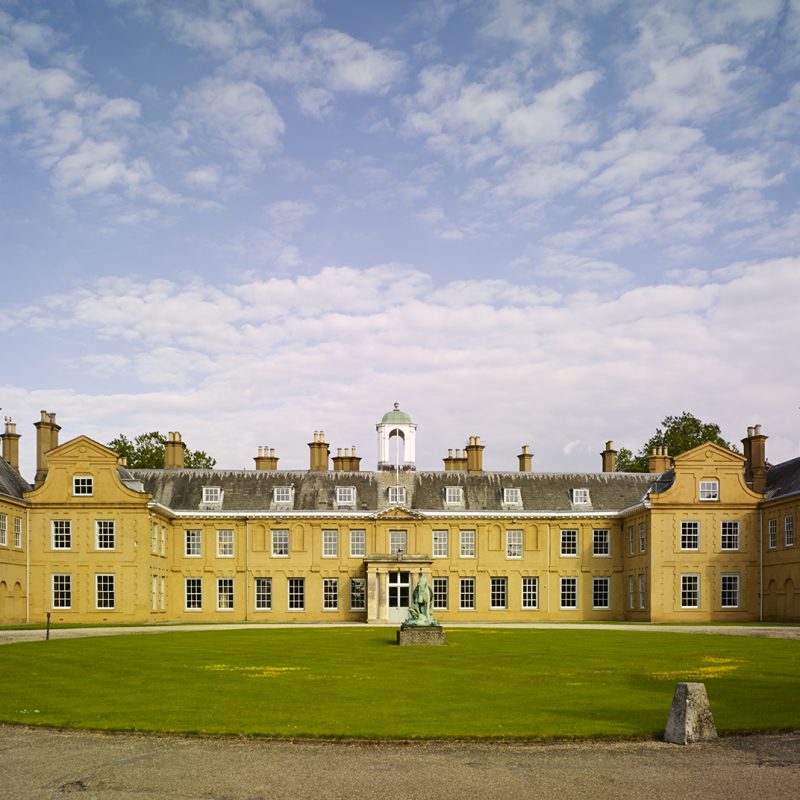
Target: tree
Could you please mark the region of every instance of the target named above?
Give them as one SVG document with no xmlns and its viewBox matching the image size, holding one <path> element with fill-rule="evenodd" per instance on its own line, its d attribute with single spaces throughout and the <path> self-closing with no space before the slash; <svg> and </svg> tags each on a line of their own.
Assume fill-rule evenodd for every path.
<svg viewBox="0 0 800 800">
<path fill-rule="evenodd" d="M 667 416 L 653 435 L 644 445 L 636 456 L 628 448 L 620 448 L 617 460 L 617 470 L 623 472 L 649 472 L 648 456 L 655 447 L 666 447 L 669 455 L 673 457 L 707 442 L 711 442 L 738 453 L 736 446 L 723 439 L 720 434 L 720 427 L 714 423 L 704 423 L 692 414 L 684 411 L 679 417 Z"/>
<path fill-rule="evenodd" d="M 137 435 L 132 441 L 122 433 L 107 444 L 108 447 L 114 450 L 121 456 L 125 457 L 128 467 L 147 469 L 163 469 L 165 461 L 165 437 L 157 431 Z M 214 467 L 216 460 L 202 451 L 193 451 L 187 448 L 185 452 L 185 467 L 190 468 L 204 468 L 209 469 Z"/>
</svg>

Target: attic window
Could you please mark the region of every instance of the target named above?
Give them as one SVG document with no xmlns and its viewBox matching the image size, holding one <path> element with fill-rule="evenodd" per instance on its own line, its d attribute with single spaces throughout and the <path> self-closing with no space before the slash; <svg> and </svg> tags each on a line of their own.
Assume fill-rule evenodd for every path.
<svg viewBox="0 0 800 800">
<path fill-rule="evenodd" d="M 719 482 L 716 480 L 701 480 L 699 487 L 699 499 L 702 501 L 719 501 Z"/>
<path fill-rule="evenodd" d="M 572 491 L 572 502 L 576 505 L 590 505 L 590 499 L 589 490 L 586 488 L 574 488 Z"/>
<path fill-rule="evenodd" d="M 503 488 L 503 503 L 507 505 L 521 505 L 522 501 L 521 496 L 521 489 L 517 487 Z"/>
<path fill-rule="evenodd" d="M 399 504 L 404 505 L 406 501 L 406 487 L 394 486 L 388 488 L 388 501 L 392 504 Z"/>
<path fill-rule="evenodd" d="M 93 476 L 73 476 L 73 495 L 78 496 L 93 496 Z"/>
<path fill-rule="evenodd" d="M 459 486 L 447 486 L 445 489 L 445 503 L 450 505 L 463 504 L 463 487 Z"/>
<path fill-rule="evenodd" d="M 335 494 L 335 500 L 337 505 L 342 506 L 355 506 L 355 500 L 356 492 L 354 487 L 336 487 Z"/>
<path fill-rule="evenodd" d="M 219 487 L 203 487 L 203 504 L 220 504 L 222 501 L 222 489 Z"/>
<path fill-rule="evenodd" d="M 294 495 L 294 491 L 293 487 L 273 487 L 273 502 L 276 504 L 284 504 L 288 505 L 293 503 Z"/>
</svg>

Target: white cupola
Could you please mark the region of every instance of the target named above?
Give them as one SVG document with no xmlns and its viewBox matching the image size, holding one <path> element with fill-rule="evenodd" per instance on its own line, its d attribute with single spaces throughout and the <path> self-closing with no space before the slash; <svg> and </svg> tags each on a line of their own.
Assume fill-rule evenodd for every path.
<svg viewBox="0 0 800 800">
<path fill-rule="evenodd" d="M 398 467 L 403 470 L 415 470 L 415 442 L 417 425 L 412 422 L 410 415 L 399 409 L 399 403 L 394 403 L 394 408 L 383 416 L 382 421 L 376 425 L 378 436 L 378 470 L 393 470 Z M 390 452 L 390 442 L 393 437 L 397 437 L 397 457 Z"/>
</svg>

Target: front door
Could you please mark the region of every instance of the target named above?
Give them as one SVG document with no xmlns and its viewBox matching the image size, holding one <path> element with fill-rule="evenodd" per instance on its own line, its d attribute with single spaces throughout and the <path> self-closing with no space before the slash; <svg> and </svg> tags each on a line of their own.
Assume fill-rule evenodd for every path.
<svg viewBox="0 0 800 800">
<path fill-rule="evenodd" d="M 388 622 L 393 623 L 400 623 L 404 622 L 408 615 L 408 610 L 410 599 L 410 572 L 388 572 Z"/>
</svg>

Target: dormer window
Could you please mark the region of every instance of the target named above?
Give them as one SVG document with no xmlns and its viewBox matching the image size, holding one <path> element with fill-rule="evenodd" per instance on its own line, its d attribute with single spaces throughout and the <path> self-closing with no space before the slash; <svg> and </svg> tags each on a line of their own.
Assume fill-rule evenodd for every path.
<svg viewBox="0 0 800 800">
<path fill-rule="evenodd" d="M 459 486 L 447 486 L 445 489 L 445 503 L 448 505 L 458 505 L 463 504 L 464 500 L 463 495 L 463 487 Z"/>
<path fill-rule="evenodd" d="M 203 504 L 210 504 L 219 505 L 222 501 L 222 489 L 219 487 L 203 487 Z"/>
<path fill-rule="evenodd" d="M 503 503 L 506 505 L 520 506 L 522 504 L 521 489 L 517 487 L 503 488 Z"/>
<path fill-rule="evenodd" d="M 390 504 L 394 504 L 405 505 L 406 501 L 406 487 L 394 486 L 388 488 L 388 500 Z"/>
<path fill-rule="evenodd" d="M 336 487 L 335 494 L 335 501 L 337 506 L 354 506 L 356 499 L 356 491 L 354 487 Z"/>
<path fill-rule="evenodd" d="M 590 496 L 588 488 L 574 488 L 572 491 L 572 502 L 576 505 L 590 505 Z"/>
<path fill-rule="evenodd" d="M 701 480 L 699 486 L 699 501 L 719 501 L 719 482 L 716 480 Z"/>
<path fill-rule="evenodd" d="M 294 487 L 273 487 L 273 503 L 283 505 L 292 505 L 294 500 Z"/>
<path fill-rule="evenodd" d="M 73 476 L 73 496 L 93 496 L 93 476 Z"/>
</svg>

